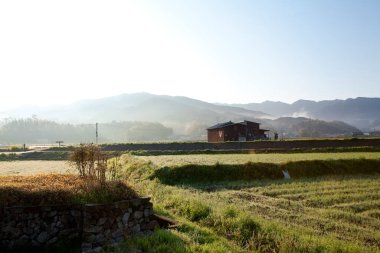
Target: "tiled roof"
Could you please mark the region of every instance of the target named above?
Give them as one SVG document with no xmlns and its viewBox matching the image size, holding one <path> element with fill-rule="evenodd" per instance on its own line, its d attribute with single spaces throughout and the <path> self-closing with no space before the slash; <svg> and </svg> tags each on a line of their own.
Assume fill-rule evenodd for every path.
<svg viewBox="0 0 380 253">
<path fill-rule="evenodd" d="M 210 130 L 222 128 L 228 126 L 240 124 L 238 125 L 247 125 L 248 122 L 253 123 L 260 124 L 255 122 L 245 120 L 240 122 L 235 123 L 231 121 L 226 122 L 217 124 L 206 129 L 209 130 Z M 268 130 L 267 130 L 265 131 L 270 131 Z"/>
<path fill-rule="evenodd" d="M 220 123 L 215 125 L 208 128 L 206 129 L 209 130 L 210 130 L 222 128 L 230 125 L 232 125 L 236 124 L 231 121 L 228 122 Z"/>
</svg>

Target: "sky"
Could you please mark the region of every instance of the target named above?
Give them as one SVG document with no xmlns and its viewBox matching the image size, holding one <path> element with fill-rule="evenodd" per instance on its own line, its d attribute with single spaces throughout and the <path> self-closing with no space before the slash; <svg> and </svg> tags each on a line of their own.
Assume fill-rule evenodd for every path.
<svg viewBox="0 0 380 253">
<path fill-rule="evenodd" d="M 26 105 L 67 104 L 77 100 L 98 98 L 126 93 L 145 92 L 157 94 L 186 96 L 210 102 L 231 103 L 261 102 L 266 100 L 292 102 L 300 99 L 323 100 L 362 97 L 380 97 L 380 0 L 358 0 L 275 0 L 199 0 L 83 1 L 79 0 L 51 1 L 13 1 L 0 1 L 0 110 Z"/>
</svg>

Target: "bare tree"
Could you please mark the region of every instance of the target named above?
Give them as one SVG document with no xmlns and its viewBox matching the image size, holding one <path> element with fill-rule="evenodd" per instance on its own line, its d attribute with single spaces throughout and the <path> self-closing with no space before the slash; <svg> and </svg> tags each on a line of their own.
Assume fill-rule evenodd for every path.
<svg viewBox="0 0 380 253">
<path fill-rule="evenodd" d="M 100 146 L 92 144 L 82 144 L 78 147 L 76 147 L 69 157 L 69 161 L 72 165 L 76 167 L 80 175 L 80 176 L 90 178 L 97 179 L 100 183 L 104 183 L 106 179 L 107 161 L 107 157 L 105 153 L 101 150 Z"/>
</svg>

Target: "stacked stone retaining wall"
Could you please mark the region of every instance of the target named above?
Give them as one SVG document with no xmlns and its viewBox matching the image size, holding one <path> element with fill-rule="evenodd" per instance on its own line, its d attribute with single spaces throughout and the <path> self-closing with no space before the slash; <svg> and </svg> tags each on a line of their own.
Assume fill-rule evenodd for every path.
<svg viewBox="0 0 380 253">
<path fill-rule="evenodd" d="M 82 252 L 98 252 L 106 247 L 115 245 L 124 241 L 126 237 L 134 234 L 138 234 L 153 230 L 158 224 L 153 215 L 153 206 L 149 198 L 140 198 L 129 200 L 121 201 L 109 204 L 64 205 L 56 206 L 30 206 L 4 207 L 0 209 L 0 252 L 28 252 L 57 247 L 57 245 L 67 244 L 77 244 L 82 250 Z"/>
</svg>

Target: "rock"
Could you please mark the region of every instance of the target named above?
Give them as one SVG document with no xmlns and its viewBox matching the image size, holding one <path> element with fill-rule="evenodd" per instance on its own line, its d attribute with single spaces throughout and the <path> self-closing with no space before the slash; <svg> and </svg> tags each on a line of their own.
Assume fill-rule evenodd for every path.
<svg viewBox="0 0 380 253">
<path fill-rule="evenodd" d="M 101 252 L 103 250 L 102 247 L 97 247 L 93 249 L 92 252 Z"/>
<path fill-rule="evenodd" d="M 60 228 L 64 228 L 64 226 L 61 221 L 57 221 L 56 226 L 56 227 Z"/>
<path fill-rule="evenodd" d="M 62 230 L 59 232 L 59 236 L 61 237 L 64 237 L 68 235 L 72 232 L 70 229 L 64 229 L 66 230 Z"/>
<path fill-rule="evenodd" d="M 64 226 L 72 226 L 74 221 L 73 217 L 69 215 L 62 215 L 60 218 L 60 220 Z"/>
<path fill-rule="evenodd" d="M 117 225 L 119 229 L 123 229 L 124 227 L 122 222 L 120 220 L 119 222 L 118 220 Z"/>
<path fill-rule="evenodd" d="M 127 213 L 124 214 L 122 218 L 123 224 L 126 225 L 127 225 L 129 220 L 130 215 L 131 214 L 127 212 Z"/>
<path fill-rule="evenodd" d="M 24 235 L 19 238 L 20 239 L 15 240 L 15 246 L 19 246 L 17 247 L 23 246 L 29 241 L 29 237 L 25 235 Z"/>
<path fill-rule="evenodd" d="M 79 233 L 75 232 L 77 233 L 73 233 L 68 236 L 68 240 L 69 238 L 70 240 L 75 238 L 75 239 L 79 238 Z"/>
<path fill-rule="evenodd" d="M 138 223 L 136 226 L 135 224 L 134 228 L 133 226 L 131 230 L 132 232 L 132 233 L 136 234 L 140 232 L 141 231 L 140 226 Z"/>
<path fill-rule="evenodd" d="M 114 238 L 115 242 L 122 242 L 126 239 L 122 236 L 121 236 Z"/>
<path fill-rule="evenodd" d="M 22 215 L 22 219 L 32 219 L 33 218 L 33 214 L 29 213 L 25 213 L 23 214 Z"/>
<path fill-rule="evenodd" d="M 103 217 L 104 218 L 100 218 L 97 223 L 98 226 L 100 226 L 104 224 L 107 220 L 107 218 Z"/>
<path fill-rule="evenodd" d="M 83 232 L 92 233 L 97 233 L 101 231 L 102 229 L 102 228 L 97 226 L 93 226 L 89 225 L 91 226 L 87 226 L 83 228 Z"/>
<path fill-rule="evenodd" d="M 112 237 L 111 236 L 111 231 L 112 230 L 108 229 L 104 232 L 104 235 L 108 238 Z"/>
<path fill-rule="evenodd" d="M 43 206 L 42 208 L 41 206 L 41 211 L 43 211 L 47 212 L 51 211 L 51 206 Z"/>
<path fill-rule="evenodd" d="M 102 234 L 98 234 L 96 237 L 96 242 L 100 244 L 103 244 L 105 241 L 105 236 Z"/>
<path fill-rule="evenodd" d="M 81 216 L 81 212 L 78 210 L 73 210 L 70 212 L 72 216 L 77 217 Z"/>
<path fill-rule="evenodd" d="M 153 220 L 148 223 L 142 226 L 142 230 L 154 230 L 154 229 L 159 227 L 159 223 L 155 220 Z"/>
<path fill-rule="evenodd" d="M 96 236 L 93 234 L 89 234 L 85 236 L 83 236 L 84 241 L 92 243 L 96 241 Z"/>
<path fill-rule="evenodd" d="M 44 243 L 48 238 L 49 237 L 47 232 L 45 231 L 44 231 L 37 236 L 37 241 L 41 243 Z"/>
<path fill-rule="evenodd" d="M 142 211 L 135 211 L 133 215 L 135 219 L 139 219 L 143 217 L 143 215 L 144 215 Z"/>
<path fill-rule="evenodd" d="M 32 239 L 31 244 L 33 247 L 37 247 L 41 245 L 38 241 L 33 240 Z"/>
<path fill-rule="evenodd" d="M 148 217 L 152 214 L 152 210 L 150 209 L 144 209 L 144 217 Z"/>
<path fill-rule="evenodd" d="M 124 235 L 122 230 L 120 229 L 118 229 L 112 233 L 112 237 L 115 238 L 119 237 Z"/>
<path fill-rule="evenodd" d="M 50 213 L 49 211 L 48 217 L 53 217 L 57 215 L 57 212 L 55 211 L 51 211 Z"/>
<path fill-rule="evenodd" d="M 55 243 L 56 241 L 57 243 L 58 238 L 56 237 L 51 238 L 48 242 L 47 240 L 47 245 L 50 245 Z"/>
<path fill-rule="evenodd" d="M 15 214 L 20 214 L 24 212 L 24 208 L 22 207 L 15 207 L 14 206 L 13 211 Z"/>
<path fill-rule="evenodd" d="M 13 238 L 18 238 L 22 233 L 20 229 L 18 228 L 13 227 L 9 226 L 5 227 L 2 231 L 4 233 L 10 234 L 8 235 Z"/>
<path fill-rule="evenodd" d="M 90 243 L 82 243 L 81 246 L 81 248 L 83 252 L 87 251 L 92 250 L 92 244 Z"/>
<path fill-rule="evenodd" d="M 141 199 L 134 199 L 130 201 L 132 202 L 131 203 L 133 207 L 137 207 L 141 205 Z"/>
</svg>

